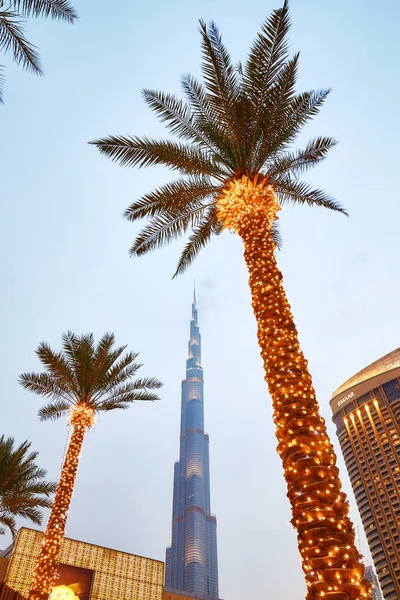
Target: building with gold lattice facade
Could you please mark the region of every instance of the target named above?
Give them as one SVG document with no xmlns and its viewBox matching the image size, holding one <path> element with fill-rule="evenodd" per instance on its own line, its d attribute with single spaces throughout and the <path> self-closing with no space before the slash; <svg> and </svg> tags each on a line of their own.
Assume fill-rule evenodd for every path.
<svg viewBox="0 0 400 600">
<path fill-rule="evenodd" d="M 162 600 L 163 592 L 164 566 L 163 562 L 75 540 L 64 538 L 61 552 L 58 579 L 49 600 Z M 40 549 L 43 533 L 26 528 L 21 528 L 10 555 L 4 583 L 8 591 L 13 591 L 27 598 L 33 571 Z"/>
<path fill-rule="evenodd" d="M 340 444 L 373 560 L 382 593 L 385 600 L 400 600 L 400 348 L 376 361 L 349 379 L 335 391 L 330 403 Z"/>
</svg>

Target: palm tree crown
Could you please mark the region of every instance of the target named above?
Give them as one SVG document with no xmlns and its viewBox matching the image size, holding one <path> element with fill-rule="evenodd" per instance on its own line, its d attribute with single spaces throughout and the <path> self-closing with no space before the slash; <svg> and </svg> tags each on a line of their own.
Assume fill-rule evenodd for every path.
<svg viewBox="0 0 400 600">
<path fill-rule="evenodd" d="M 41 525 L 43 516 L 41 508 L 51 508 L 51 497 L 55 490 L 57 484 L 44 480 L 48 472 L 36 465 L 37 452 L 30 450 L 31 442 L 25 441 L 15 448 L 15 441 L 13 437 L 6 438 L 3 434 L 0 438 L 0 534 L 4 534 L 7 527 L 15 537 L 16 532 L 16 516 L 28 519 L 37 525 Z"/>
<path fill-rule="evenodd" d="M 42 75 L 39 56 L 35 47 L 25 38 L 23 24 L 23 19 L 27 17 L 49 17 L 71 23 L 75 22 L 78 17 L 74 9 L 68 0 L 8 0 L 6 9 L 2 8 L 4 2 L 0 2 L 0 49 L 6 53 L 11 51 L 14 59 L 17 64 L 21 64 L 25 69 L 30 70 L 37 74 Z M 0 102 L 2 102 L 3 67 L 0 66 Z"/>
<path fill-rule="evenodd" d="M 228 184 L 245 176 L 252 180 L 257 176 L 271 185 L 280 204 L 287 202 L 323 206 L 336 211 L 346 211 L 325 193 L 300 180 L 299 175 L 322 161 L 336 142 L 330 137 L 319 137 L 310 141 L 304 149 L 290 152 L 289 148 L 305 124 L 317 114 L 330 90 L 295 92 L 299 53 L 289 58 L 287 37 L 290 26 L 287 0 L 282 8 L 274 11 L 264 24 L 252 46 L 246 64 L 234 64 L 214 23 L 207 25 L 200 20 L 203 84 L 188 74 L 181 77 L 185 101 L 167 93 L 144 89 L 143 95 L 146 102 L 179 141 L 169 140 L 157 141 L 146 138 L 113 136 L 91 142 L 104 154 L 123 165 L 140 167 L 162 164 L 181 173 L 180 178 L 157 189 L 131 204 L 124 215 L 131 221 L 147 217 L 151 220 L 137 237 L 131 249 L 132 254 L 143 254 L 172 240 L 191 228 L 192 232 L 180 258 L 176 273 L 182 273 L 212 236 L 221 232 L 223 224 L 218 216 L 217 201 Z M 275 241 L 280 240 L 275 229 Z"/>
<path fill-rule="evenodd" d="M 72 414 L 78 407 L 83 405 L 95 413 L 119 409 L 125 409 L 134 401 L 155 401 L 159 398 L 154 390 L 160 388 L 162 384 L 157 379 L 150 377 L 133 379 L 142 365 L 136 362 L 139 353 L 130 352 L 123 354 L 127 346 L 115 347 L 115 336 L 111 333 L 105 334 L 96 346 L 93 334 L 78 336 L 70 331 L 62 336 L 63 351 L 54 352 L 47 343 L 42 342 L 36 352 L 47 372 L 41 373 L 25 373 L 21 375 L 19 381 L 24 388 L 49 399 L 48 403 L 39 410 L 40 420 L 57 419 L 68 413 Z"/>
</svg>

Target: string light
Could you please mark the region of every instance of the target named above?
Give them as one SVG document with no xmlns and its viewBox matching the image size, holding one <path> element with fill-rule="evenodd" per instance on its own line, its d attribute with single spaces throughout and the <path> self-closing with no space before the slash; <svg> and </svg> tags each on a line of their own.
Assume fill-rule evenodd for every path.
<svg viewBox="0 0 400 600">
<path fill-rule="evenodd" d="M 333 447 L 328 437 L 324 420 L 320 414 L 307 362 L 301 350 L 293 317 L 282 283 L 282 277 L 275 259 L 275 247 L 271 232 L 279 207 L 274 191 L 267 178 L 260 176 L 251 179 L 245 175 L 239 179 L 228 181 L 217 200 L 217 215 L 223 227 L 238 234 L 244 243 L 244 256 L 248 268 L 253 310 L 257 321 L 258 337 L 268 385 L 273 404 L 273 414 L 278 442 L 278 452 L 282 460 L 292 511 L 291 523 L 297 531 L 299 548 L 307 585 L 307 600 L 364 600 L 370 597 L 370 585 L 364 576 L 364 566 L 355 544 L 354 528 L 348 516 L 349 505 L 342 488 Z"/>
<path fill-rule="evenodd" d="M 29 596 L 29 600 L 47 600 L 54 584 L 57 573 L 57 565 L 63 539 L 67 517 L 72 495 L 85 433 L 94 425 L 96 419 L 94 410 L 83 402 L 77 404 L 70 409 L 69 416 L 69 423 L 73 429 L 55 495 L 49 519 L 41 546 L 41 550 L 34 571 Z"/>
</svg>

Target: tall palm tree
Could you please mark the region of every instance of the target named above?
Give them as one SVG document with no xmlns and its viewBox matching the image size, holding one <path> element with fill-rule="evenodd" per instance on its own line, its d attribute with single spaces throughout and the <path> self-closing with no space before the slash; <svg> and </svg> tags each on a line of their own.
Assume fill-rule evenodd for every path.
<svg viewBox="0 0 400 600">
<path fill-rule="evenodd" d="M 7 528 L 14 538 L 16 534 L 16 518 L 20 517 L 28 519 L 36 525 L 41 525 L 43 516 L 41 508 L 51 508 L 51 499 L 57 484 L 45 480 L 47 471 L 39 467 L 36 463 L 38 452 L 31 450 L 31 443 L 26 440 L 16 447 L 14 438 L 1 435 L 0 440 L 0 534 L 4 534 Z"/>
<path fill-rule="evenodd" d="M 299 179 L 299 175 L 321 162 L 336 142 L 330 137 L 319 137 L 310 141 L 303 150 L 290 151 L 290 147 L 305 124 L 318 113 L 330 90 L 295 92 L 299 55 L 288 56 L 289 13 L 287 0 L 282 8 L 273 12 L 263 25 L 252 46 L 245 64 L 234 64 L 215 24 L 200 23 L 203 84 L 190 74 L 181 77 L 185 101 L 167 93 L 145 89 L 143 93 L 145 101 L 178 140 L 153 140 L 148 138 L 112 136 L 93 141 L 100 152 L 123 165 L 143 167 L 162 164 L 180 173 L 180 177 L 133 202 L 125 216 L 132 221 L 147 217 L 150 221 L 137 236 L 131 250 L 132 255 L 142 255 L 192 230 L 179 260 L 175 275 L 184 271 L 213 235 L 227 229 L 239 235 L 243 242 L 253 306 L 258 328 L 258 339 L 272 402 L 280 453 L 286 480 L 308 590 L 307 599 L 353 600 L 367 597 L 369 592 L 360 555 L 355 545 L 354 527 L 348 517 L 349 506 L 341 487 L 334 449 L 328 437 L 324 420 L 320 414 L 306 360 L 300 347 L 297 332 L 275 257 L 279 236 L 276 225 L 279 209 L 288 203 L 323 207 L 345 214 L 344 209 L 324 192 Z"/>
<path fill-rule="evenodd" d="M 136 375 L 141 366 L 136 360 L 138 353 L 129 352 L 124 354 L 126 346 L 116 347 L 114 334 L 105 334 L 96 345 L 92 334 L 78 336 L 71 332 L 62 335 L 62 351 L 54 352 L 47 343 L 40 343 L 36 353 L 45 369 L 43 373 L 26 373 L 21 375 L 19 380 L 23 387 L 50 400 L 39 411 L 39 419 L 44 420 L 54 420 L 66 415 L 72 428 L 71 435 L 40 553 L 34 572 L 29 597 L 43 600 L 49 596 L 54 583 L 58 558 L 77 472 L 79 459 L 85 434 L 94 424 L 98 413 L 127 408 L 135 401 L 153 401 L 159 399 L 156 391 L 163 385 L 153 377 L 137 378 Z"/>
<path fill-rule="evenodd" d="M 4 1 L 0 0 L 0 49 L 6 53 L 11 50 L 14 59 L 17 64 L 21 64 L 25 69 L 32 71 L 38 75 L 42 74 L 39 57 L 36 48 L 26 38 L 24 34 L 23 19 L 29 17 L 50 17 L 56 19 L 63 20 L 70 23 L 74 23 L 78 17 L 74 9 L 68 0 L 9 0 L 5 3 L 8 7 L 4 8 Z M 4 68 L 0 65 L 0 102 L 2 103 L 3 72 Z"/>
</svg>

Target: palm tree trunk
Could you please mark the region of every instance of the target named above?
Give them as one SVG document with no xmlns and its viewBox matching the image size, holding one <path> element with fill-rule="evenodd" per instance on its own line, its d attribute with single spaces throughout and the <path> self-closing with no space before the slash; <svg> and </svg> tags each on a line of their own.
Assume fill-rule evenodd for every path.
<svg viewBox="0 0 400 600">
<path fill-rule="evenodd" d="M 47 600 L 54 584 L 57 571 L 57 564 L 65 529 L 66 522 L 75 482 L 82 445 L 87 427 L 79 423 L 73 426 L 71 438 L 68 447 L 49 519 L 43 540 L 40 553 L 35 567 L 29 596 L 29 600 Z"/>
<path fill-rule="evenodd" d="M 258 212 L 243 218 L 237 230 L 244 243 L 244 256 L 248 269 L 253 308 L 257 322 L 259 343 L 269 389 L 273 404 L 273 414 L 278 442 L 278 452 L 282 460 L 289 498 L 292 508 L 292 524 L 297 531 L 303 569 L 306 575 L 307 593 L 306 600 L 365 600 L 369 595 L 370 584 L 364 579 L 364 566 L 355 544 L 354 528 L 348 516 L 349 506 L 346 495 L 342 492 L 334 449 L 328 437 L 324 420 L 319 413 L 319 409 L 307 363 L 299 344 L 298 335 L 282 283 L 282 277 L 275 260 L 275 245 L 271 236 L 271 218 Z"/>
</svg>

